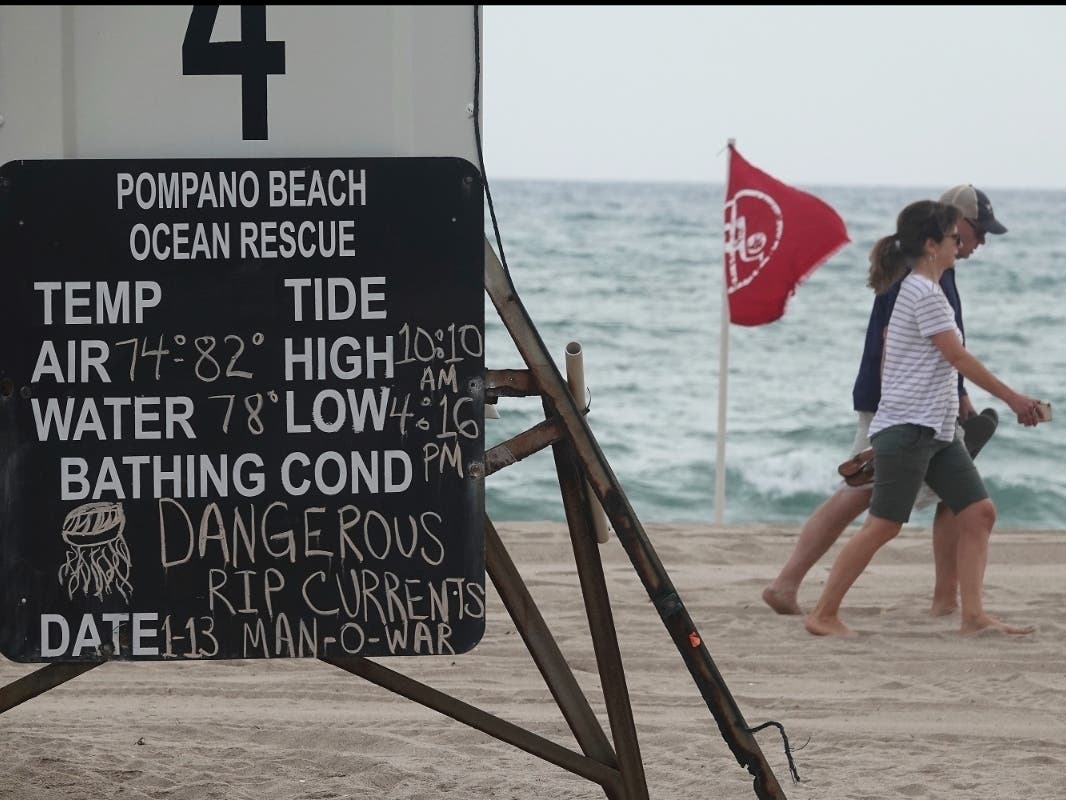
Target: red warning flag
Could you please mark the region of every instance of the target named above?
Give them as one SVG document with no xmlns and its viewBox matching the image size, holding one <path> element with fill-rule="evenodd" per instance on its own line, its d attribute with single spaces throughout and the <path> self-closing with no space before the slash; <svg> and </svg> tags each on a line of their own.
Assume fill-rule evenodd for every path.
<svg viewBox="0 0 1066 800">
<path fill-rule="evenodd" d="M 787 301 L 802 281 L 850 240 L 844 222 L 833 208 L 815 196 L 788 186 L 749 164 L 730 143 L 729 175 L 724 214 L 724 257 L 730 321 L 740 325 L 755 326 L 775 321 L 783 315 Z"/>
</svg>

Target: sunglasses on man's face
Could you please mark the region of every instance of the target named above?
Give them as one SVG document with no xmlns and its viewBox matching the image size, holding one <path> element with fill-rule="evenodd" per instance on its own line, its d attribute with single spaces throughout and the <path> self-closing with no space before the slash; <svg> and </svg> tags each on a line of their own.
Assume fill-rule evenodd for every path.
<svg viewBox="0 0 1066 800">
<path fill-rule="evenodd" d="M 978 242 L 983 242 L 987 232 L 976 222 L 967 218 L 966 221 L 973 231 L 975 238 Z"/>
</svg>

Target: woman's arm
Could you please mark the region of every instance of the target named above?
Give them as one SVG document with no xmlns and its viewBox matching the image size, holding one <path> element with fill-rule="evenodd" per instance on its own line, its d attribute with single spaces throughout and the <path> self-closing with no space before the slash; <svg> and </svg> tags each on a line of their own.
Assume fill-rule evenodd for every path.
<svg viewBox="0 0 1066 800">
<path fill-rule="evenodd" d="M 966 378 L 1006 403 L 1017 416 L 1018 422 L 1027 426 L 1034 426 L 1040 421 L 1037 407 L 1038 401 L 1015 391 L 1001 381 L 986 368 L 978 359 L 966 350 L 953 329 L 933 335 L 930 340 L 937 346 L 944 358 Z"/>
</svg>

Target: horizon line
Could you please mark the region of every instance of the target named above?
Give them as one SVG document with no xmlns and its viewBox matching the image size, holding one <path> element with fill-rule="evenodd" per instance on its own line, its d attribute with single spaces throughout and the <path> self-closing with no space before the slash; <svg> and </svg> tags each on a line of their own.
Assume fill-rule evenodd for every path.
<svg viewBox="0 0 1066 800">
<path fill-rule="evenodd" d="M 606 183 L 629 184 L 677 184 L 698 186 L 725 186 L 725 180 L 717 181 L 695 178 L 651 178 L 629 177 L 563 177 L 500 175 L 490 175 L 490 181 L 502 181 L 554 183 Z M 786 180 L 778 178 L 784 182 L 796 186 L 801 185 L 825 187 L 857 189 L 869 188 L 886 189 L 926 189 L 939 187 L 940 183 L 880 183 L 864 182 L 848 183 L 833 181 Z M 1000 191 L 1043 192 L 1060 193 L 1066 192 L 1066 186 L 1031 186 L 988 183 L 981 183 L 981 189 Z"/>
</svg>

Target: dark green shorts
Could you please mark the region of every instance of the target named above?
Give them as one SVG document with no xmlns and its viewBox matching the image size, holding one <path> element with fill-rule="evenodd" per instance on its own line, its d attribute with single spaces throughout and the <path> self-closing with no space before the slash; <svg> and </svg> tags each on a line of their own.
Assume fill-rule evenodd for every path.
<svg viewBox="0 0 1066 800">
<path fill-rule="evenodd" d="M 983 482 L 962 442 L 957 439 L 947 442 L 934 439 L 934 429 L 912 424 L 900 424 L 883 429 L 870 437 L 875 454 L 874 484 L 870 512 L 875 516 L 901 523 L 907 522 L 923 480 L 936 493 L 951 511 L 958 513 L 971 504 L 988 497 Z"/>
</svg>

